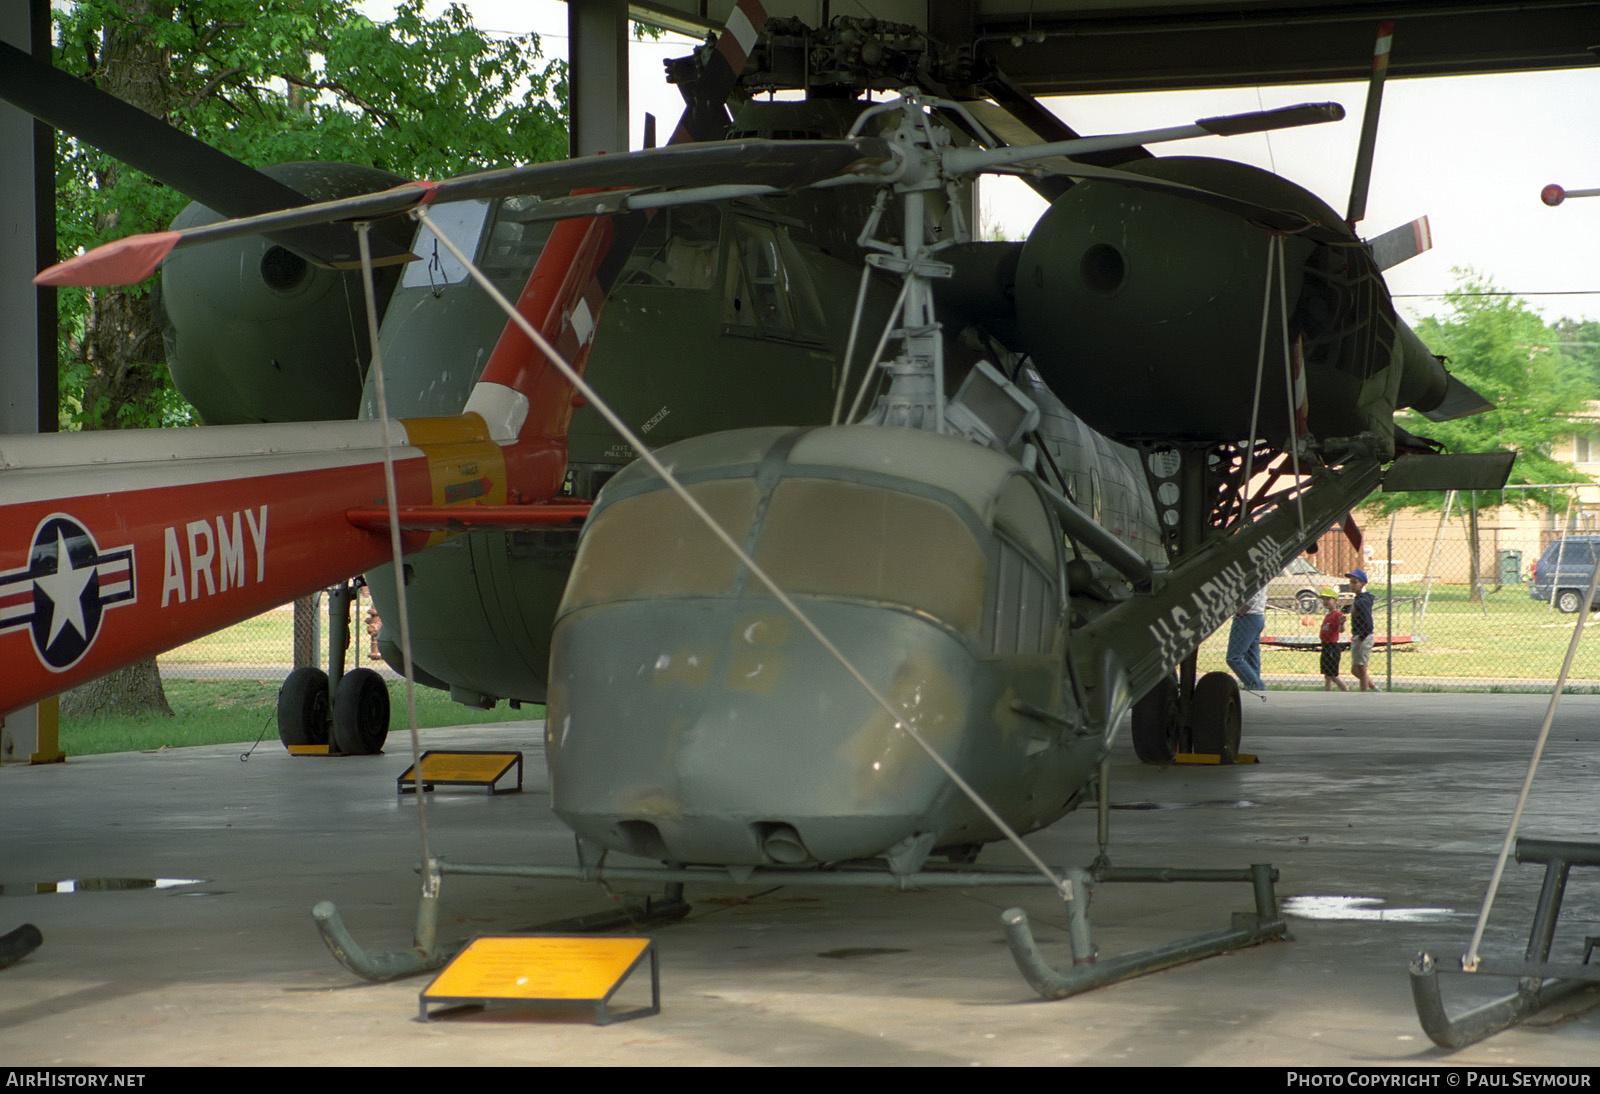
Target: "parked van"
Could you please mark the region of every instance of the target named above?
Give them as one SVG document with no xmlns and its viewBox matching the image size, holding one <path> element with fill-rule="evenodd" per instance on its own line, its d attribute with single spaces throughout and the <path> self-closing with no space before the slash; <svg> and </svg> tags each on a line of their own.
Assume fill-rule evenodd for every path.
<svg viewBox="0 0 1600 1094">
<path fill-rule="evenodd" d="M 1563 613 L 1576 613 L 1590 584 L 1595 566 L 1600 559 L 1600 535 L 1571 535 L 1554 540 L 1546 547 L 1535 564 L 1529 592 L 1533 599 L 1549 602 L 1554 594 L 1555 606 Z M 1589 610 L 1600 608 L 1600 596 Z"/>
</svg>

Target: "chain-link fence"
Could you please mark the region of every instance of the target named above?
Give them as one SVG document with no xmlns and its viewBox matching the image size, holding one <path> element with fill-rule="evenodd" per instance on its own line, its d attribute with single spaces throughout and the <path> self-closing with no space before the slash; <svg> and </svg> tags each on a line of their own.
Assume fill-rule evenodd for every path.
<svg viewBox="0 0 1600 1094">
<path fill-rule="evenodd" d="M 1544 690 L 1558 677 L 1600 549 L 1600 487 L 1542 488 L 1555 504 L 1516 504 L 1533 496 L 1510 488 L 1503 492 L 1447 495 L 1441 508 L 1362 518 L 1363 544 L 1358 552 L 1340 528 L 1327 534 L 1314 555 L 1304 556 L 1320 574 L 1300 573 L 1272 585 L 1262 642 L 1262 670 L 1269 687 L 1321 687 L 1318 632 L 1324 611 L 1295 598 L 1302 588 L 1334 586 L 1346 610 L 1351 600 L 1346 574 L 1357 566 L 1367 572 L 1375 601 L 1372 676 L 1379 685 L 1404 690 L 1457 689 L 1495 691 Z M 1569 690 L 1600 691 L 1600 628 L 1586 629 L 1568 678 Z M 1201 671 L 1225 670 L 1226 628 L 1206 643 L 1200 657 Z M 1340 661 L 1343 680 L 1351 682 L 1347 652 Z"/>
<path fill-rule="evenodd" d="M 321 592 L 314 597 L 275 608 L 159 656 L 158 662 L 164 679 L 259 680 L 279 684 L 296 665 L 296 612 L 301 616 L 302 647 L 298 661 L 326 667 L 329 628 L 328 595 Z M 350 633 L 345 662 L 347 668 L 365 665 L 392 676 L 378 656 L 375 638 L 368 633 L 368 621 L 373 615 L 371 598 L 362 586 L 350 616 Z"/>
<path fill-rule="evenodd" d="M 1350 606 L 1348 571 L 1359 566 L 1369 574 L 1376 634 L 1371 675 L 1382 686 L 1409 689 L 1541 690 L 1557 678 L 1600 547 L 1600 486 L 1556 490 L 1553 505 L 1517 504 L 1519 492 L 1447 496 L 1441 508 L 1361 518 L 1363 546 L 1357 551 L 1341 528 L 1325 535 L 1316 551 L 1271 585 L 1262 644 L 1262 672 L 1270 687 L 1321 687 L 1318 632 L 1324 612 L 1314 599 L 1327 584 L 1339 590 L 1341 605 Z M 159 657 L 165 677 L 281 681 L 295 664 L 293 605 L 285 605 Z M 352 616 L 346 666 L 367 665 L 387 673 L 366 630 L 370 600 L 364 588 Z M 1581 643 L 1568 680 L 1572 689 L 1600 692 L 1600 629 Z M 312 664 L 327 664 L 327 597 L 316 599 Z M 1225 670 L 1226 627 L 1201 647 L 1201 671 Z M 1349 683 L 1349 661 L 1345 654 L 1340 669 Z"/>
</svg>

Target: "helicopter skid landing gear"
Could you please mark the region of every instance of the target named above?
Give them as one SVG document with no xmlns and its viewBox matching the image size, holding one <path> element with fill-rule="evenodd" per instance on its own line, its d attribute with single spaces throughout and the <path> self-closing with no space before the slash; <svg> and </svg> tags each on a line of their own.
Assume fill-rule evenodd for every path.
<svg viewBox="0 0 1600 1094">
<path fill-rule="evenodd" d="M 1074 895 L 1067 905 L 1069 938 L 1074 966 L 1064 973 L 1047 964 L 1033 937 L 1026 912 L 1019 908 L 1009 909 L 1000 917 L 1012 954 L 1025 979 L 1045 999 L 1060 999 L 1111 983 L 1285 936 L 1288 928 L 1277 908 L 1274 890 L 1276 872 L 1269 864 L 1254 864 L 1247 870 L 1104 868 L 1093 876 L 1082 868 L 1067 871 Z M 1231 929 L 1199 935 L 1100 961 L 1092 942 L 1087 910 L 1087 898 L 1091 881 L 1251 881 L 1255 893 L 1255 913 L 1235 913 Z"/>
<path fill-rule="evenodd" d="M 1479 960 L 1471 974 L 1518 977 L 1517 990 L 1451 1019 L 1444 1008 L 1439 985 L 1440 971 L 1468 973 L 1467 968 L 1445 968 L 1428 952 L 1419 953 L 1409 968 L 1413 998 L 1423 1030 L 1438 1047 L 1454 1050 L 1472 1045 L 1521 1021 L 1586 988 L 1600 988 L 1600 967 L 1589 963 L 1595 949 L 1600 948 L 1600 937 L 1587 937 L 1581 964 L 1552 963 L 1550 953 L 1570 869 L 1574 866 L 1600 867 L 1600 842 L 1525 838 L 1517 840 L 1516 860 L 1544 864 L 1546 868 L 1523 961 Z"/>
<path fill-rule="evenodd" d="M 615 930 L 636 929 L 676 922 L 687 916 L 693 907 L 684 897 L 683 883 L 668 883 L 660 897 L 613 894 L 619 906 L 610 910 L 541 924 L 534 929 L 539 932 L 580 933 L 595 933 Z"/>
<path fill-rule="evenodd" d="M 441 879 L 436 860 L 427 861 L 427 878 L 418 904 L 412 949 L 387 953 L 371 953 L 353 939 L 333 902 L 324 900 L 315 905 L 311 913 L 320 934 L 335 959 L 350 972 L 363 979 L 380 982 L 404 978 L 442 967 L 459 952 L 466 940 L 443 949 L 437 945 L 436 935 Z"/>
<path fill-rule="evenodd" d="M 5 934 L 0 936 L 0 969 L 12 965 L 37 949 L 43 942 L 42 934 L 36 926 L 30 923 L 25 924 Z"/>
</svg>

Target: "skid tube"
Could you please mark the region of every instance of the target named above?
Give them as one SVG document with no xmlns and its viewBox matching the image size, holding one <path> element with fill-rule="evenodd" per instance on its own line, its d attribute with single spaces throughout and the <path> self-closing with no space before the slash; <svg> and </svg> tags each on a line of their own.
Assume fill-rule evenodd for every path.
<svg viewBox="0 0 1600 1094">
<path fill-rule="evenodd" d="M 1093 878 L 1088 870 L 1074 869 L 1066 871 L 1074 895 L 1067 905 L 1069 937 L 1074 963 L 1070 971 L 1057 970 L 1046 962 L 1033 937 L 1026 912 L 1012 907 L 1000 917 L 1012 954 L 1024 978 L 1045 999 L 1059 999 L 1119 981 L 1285 936 L 1288 927 L 1278 911 L 1274 889 L 1277 872 L 1268 864 L 1254 864 L 1245 870 L 1101 868 Z M 1187 881 L 1249 881 L 1253 886 L 1256 908 L 1255 913 L 1235 913 L 1231 929 L 1193 936 L 1100 961 L 1092 941 L 1087 910 L 1088 889 L 1094 880 L 1158 882 Z"/>
<path fill-rule="evenodd" d="M 36 926 L 30 923 L 26 923 L 0 937 L 0 968 L 4 968 L 21 960 L 40 946 L 43 941 L 42 934 Z"/>
<path fill-rule="evenodd" d="M 1439 984 L 1439 972 L 1444 971 L 1432 954 L 1418 953 L 1409 966 L 1412 995 L 1423 1030 L 1437 1046 L 1451 1050 L 1465 1048 L 1519 1023 L 1583 989 L 1600 987 L 1600 968 L 1588 967 L 1586 980 L 1578 969 L 1565 970 L 1571 978 L 1543 980 L 1522 975 L 1517 991 L 1451 1018 L 1444 1007 Z M 1503 968 L 1484 963 L 1478 972 L 1511 976 L 1528 971 L 1513 965 Z"/>
<path fill-rule="evenodd" d="M 314 906 L 312 915 L 323 940 L 336 960 L 350 972 L 366 980 L 380 982 L 409 977 L 441 967 L 458 953 L 464 942 L 442 948 L 437 945 L 437 921 L 441 879 L 436 858 L 426 862 L 426 875 L 418 904 L 413 947 L 407 950 L 385 953 L 370 953 L 356 941 L 345 926 L 337 909 L 331 901 L 321 901 Z"/>
<path fill-rule="evenodd" d="M 1524 957 L 1521 961 L 1461 959 L 1455 968 L 1444 967 L 1428 952 L 1419 953 L 1409 966 L 1412 995 L 1423 1030 L 1438 1047 L 1453 1050 L 1469 1046 L 1522 1021 L 1585 988 L 1600 987 L 1600 965 L 1588 964 L 1600 938 L 1587 938 L 1582 964 L 1551 962 L 1549 957 L 1571 867 L 1600 867 L 1600 842 L 1523 838 L 1516 841 L 1517 862 L 1544 864 L 1545 871 Z M 1516 991 L 1452 1018 L 1446 1013 L 1439 985 L 1440 972 L 1517 977 Z"/>
<path fill-rule="evenodd" d="M 1086 900 L 1092 876 L 1083 869 L 1066 869 L 1076 898 L 1067 904 L 1075 968 L 1066 975 L 1048 967 L 1034 942 L 1025 913 L 1013 907 L 1000 919 L 1018 966 L 1033 987 L 1046 998 L 1060 998 L 1094 987 L 1286 935 L 1286 924 L 1277 911 L 1273 884 L 1278 876 L 1270 865 L 1258 864 L 1246 869 L 1129 868 L 1097 867 L 1093 880 L 1171 883 L 1176 881 L 1251 882 L 1255 891 L 1256 913 L 1235 915 L 1233 928 L 1098 962 L 1090 939 Z M 526 864 L 458 863 L 435 858 L 432 863 L 436 878 L 449 874 L 597 882 L 618 881 L 666 882 L 669 898 L 657 912 L 656 920 L 676 919 L 689 910 L 681 895 L 683 883 L 742 884 L 793 884 L 914 889 L 1032 886 L 1050 884 L 1036 872 L 1004 869 L 925 870 L 901 875 L 867 867 L 815 870 L 750 868 L 610 867 L 594 862 L 571 866 Z M 438 884 L 419 902 L 416 944 L 409 950 L 372 954 L 353 939 L 332 902 L 322 900 L 312 911 L 320 933 L 335 958 L 350 972 L 369 981 L 393 980 L 440 968 L 460 950 L 460 944 L 440 948 L 435 941 Z"/>
</svg>

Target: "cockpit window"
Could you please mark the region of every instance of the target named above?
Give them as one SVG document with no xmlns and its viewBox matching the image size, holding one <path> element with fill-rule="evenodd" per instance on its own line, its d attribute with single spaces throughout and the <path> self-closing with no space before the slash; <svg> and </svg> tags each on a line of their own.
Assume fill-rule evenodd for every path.
<svg viewBox="0 0 1600 1094">
<path fill-rule="evenodd" d="M 829 479 L 788 478 L 773 487 L 755 536 L 754 559 L 784 590 L 797 595 L 864 602 L 901 609 L 936 620 L 975 643 L 992 639 L 997 620 L 984 614 L 990 566 L 972 524 L 948 504 L 902 490 Z M 764 598 L 768 595 L 674 494 L 663 489 L 626 497 L 602 508 L 585 531 L 559 615 L 591 605 L 649 598 L 742 595 Z M 1021 605 L 1005 612 L 1008 649 L 1048 648 L 1054 585 L 1041 574 L 1022 578 L 1019 570 L 1012 599 Z M 751 478 L 697 482 L 688 489 L 737 542 L 748 542 L 762 498 Z M 1010 546 L 1010 564 L 1040 569 L 1026 553 Z"/>
<path fill-rule="evenodd" d="M 497 281 L 511 281 L 520 287 L 528 278 L 554 226 L 554 221 L 525 222 L 521 217 L 538 203 L 538 199 L 525 196 L 502 198 L 494 207 L 493 218 L 480 252 L 478 262 L 487 277 Z"/>
<path fill-rule="evenodd" d="M 703 205 L 660 210 L 650 221 L 619 276 L 617 285 L 640 285 L 709 291 L 715 284 L 720 218 L 715 210 Z"/>
<path fill-rule="evenodd" d="M 949 507 L 931 499 L 880 487 L 829 480 L 787 479 L 774 489 L 754 557 L 782 588 L 795 593 L 857 599 L 896 605 L 931 616 L 976 641 L 982 622 L 986 565 L 982 547 L 961 517 Z"/>
<path fill-rule="evenodd" d="M 736 217 L 728 255 L 723 320 L 728 330 L 761 337 L 793 341 L 820 342 L 823 334 L 821 310 L 804 264 L 785 233 L 775 225 Z"/>
<path fill-rule="evenodd" d="M 733 588 L 737 565 L 734 556 L 673 492 L 663 489 L 622 499 L 600 511 L 584 534 L 560 610 L 562 614 L 590 604 L 668 596 L 726 596 Z M 689 492 L 737 542 L 745 541 L 759 494 L 755 484 L 748 479 L 710 481 L 689 486 Z"/>
<path fill-rule="evenodd" d="M 419 228 L 412 248 L 421 261 L 408 263 L 402 277 L 402 286 L 409 288 L 429 288 L 464 281 L 468 276 L 466 268 L 443 246 L 431 230 L 424 226 Z M 471 255 L 476 251 L 490 207 L 489 201 L 467 201 L 436 206 L 431 217 L 446 237 L 466 254 Z"/>
<path fill-rule="evenodd" d="M 1061 607 L 1055 575 L 1058 565 L 1060 532 L 1027 479 L 1020 475 L 1012 478 L 999 495 L 995 511 L 996 553 L 989 613 L 985 620 L 985 644 L 996 654 L 1037 654 L 1050 652 Z"/>
</svg>

